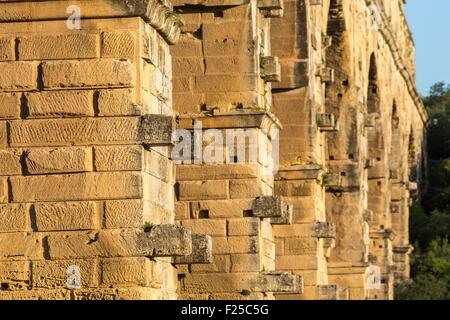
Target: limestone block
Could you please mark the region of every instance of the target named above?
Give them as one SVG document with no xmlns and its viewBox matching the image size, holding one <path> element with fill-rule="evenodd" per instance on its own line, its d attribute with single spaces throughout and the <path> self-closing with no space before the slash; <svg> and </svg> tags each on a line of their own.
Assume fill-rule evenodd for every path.
<svg viewBox="0 0 450 320">
<path fill-rule="evenodd" d="M 28 283 L 29 279 L 30 263 L 27 261 L 5 261 L 0 263 L 0 282 L 4 283 L 8 283 L 21 282 Z"/>
<path fill-rule="evenodd" d="M 3 150 L 0 149 L 0 171 L 2 175 L 20 175 L 22 172 L 22 168 L 20 160 L 21 154 L 18 150 L 9 149 Z"/>
<path fill-rule="evenodd" d="M 159 152 L 155 150 L 149 149 L 144 154 L 144 162 L 145 164 L 144 171 L 161 180 L 168 183 L 172 183 L 174 178 L 174 167 L 171 160 L 167 157 Z"/>
<path fill-rule="evenodd" d="M 0 89 L 6 91 L 27 91 L 36 89 L 37 85 L 37 64 L 33 62 L 13 61 L 15 62 L 0 62 Z"/>
<path fill-rule="evenodd" d="M 195 233 L 200 234 L 207 234 L 213 236 L 227 236 L 227 225 L 226 220 L 218 219 L 193 219 L 191 220 L 185 220 L 181 222 L 184 227 L 190 230 Z"/>
<path fill-rule="evenodd" d="M 74 230 L 90 230 L 100 228 L 100 218 L 96 204 L 93 202 L 57 202 L 55 203 L 37 203 L 33 205 L 34 221 L 37 231 L 51 231 Z"/>
<path fill-rule="evenodd" d="M 317 125 L 321 131 L 337 131 L 337 126 L 335 118 L 333 114 L 317 114 Z"/>
<path fill-rule="evenodd" d="M 277 57 L 273 57 L 267 56 L 262 59 L 261 64 L 261 68 L 262 68 L 261 72 L 261 77 L 267 82 L 280 82 L 281 80 L 281 66 L 279 62 Z"/>
<path fill-rule="evenodd" d="M 23 232 L 19 233 L 0 233 L 0 260 L 9 259 L 13 258 L 18 260 L 35 259 L 42 259 L 43 257 L 41 236 L 35 233 L 25 233 Z"/>
<path fill-rule="evenodd" d="M 235 199 L 251 198 L 255 198 L 259 196 L 267 194 L 266 190 L 262 184 L 256 179 L 249 180 L 251 179 L 243 179 L 241 180 L 232 180 L 229 182 L 230 188 L 229 192 L 230 194 L 230 198 Z"/>
<path fill-rule="evenodd" d="M 96 171 L 141 171 L 143 168 L 143 158 L 144 148 L 141 146 L 96 146 L 94 149 L 95 158 L 94 167 Z"/>
<path fill-rule="evenodd" d="M 125 60 L 103 59 L 97 60 L 63 61 L 47 61 L 42 64 L 42 77 L 44 87 L 49 89 L 58 88 L 72 88 L 95 87 L 129 87 L 133 85 L 135 78 L 135 71 L 131 63 Z M 0 87 L 2 87 L 2 82 L 0 77 Z"/>
<path fill-rule="evenodd" d="M 99 57 L 99 35 L 93 34 L 88 34 L 74 33 L 76 34 L 43 35 L 21 36 L 18 48 L 20 60 L 51 60 L 74 59 L 93 59 Z"/>
<path fill-rule="evenodd" d="M 334 223 L 326 222 L 317 222 L 314 227 L 314 236 L 318 238 L 332 238 L 336 237 L 336 226 Z"/>
<path fill-rule="evenodd" d="M 0 37 L 0 61 L 8 61 L 15 60 L 15 39 L 12 37 Z"/>
<path fill-rule="evenodd" d="M 254 216 L 264 218 L 272 218 L 270 223 L 277 224 L 289 224 L 292 220 L 293 211 L 293 207 L 291 204 L 287 204 L 281 196 L 267 196 L 263 197 L 258 197 L 253 203 L 252 210 Z"/>
<path fill-rule="evenodd" d="M 227 224 L 228 236 L 258 236 L 260 231 L 260 218 L 240 218 L 238 219 L 228 219 Z"/>
<path fill-rule="evenodd" d="M 80 91 L 63 91 L 45 92 L 27 93 L 25 96 L 27 100 L 27 118 L 34 118 L 65 117 L 88 116 L 94 116 L 93 97 L 93 92 L 89 91 Z"/>
<path fill-rule="evenodd" d="M 258 8 L 262 10 L 283 9 L 284 8 L 283 4 L 283 0 L 258 0 L 257 3 Z"/>
<path fill-rule="evenodd" d="M 322 82 L 328 84 L 333 84 L 335 80 L 335 74 L 334 69 L 327 67 L 320 67 L 318 72 L 317 76 L 320 77 Z"/>
<path fill-rule="evenodd" d="M 71 173 L 92 171 L 92 152 L 91 148 L 80 148 L 75 147 L 71 148 L 50 148 L 28 149 L 24 151 L 26 172 L 33 175 L 40 174 L 63 173 Z"/>
<path fill-rule="evenodd" d="M 0 119 L 16 119 L 20 118 L 20 94 L 16 93 L 0 93 Z"/>
<path fill-rule="evenodd" d="M 319 249 L 318 244 L 319 246 L 319 241 L 317 238 L 309 237 L 290 237 L 284 239 L 284 251 L 286 255 L 312 255 L 317 254 Z"/>
<path fill-rule="evenodd" d="M 230 237 L 215 237 L 213 244 L 213 254 L 228 254 L 233 253 L 231 254 L 242 253 L 256 253 L 260 252 L 260 240 L 258 237 L 248 236 L 234 236 Z"/>
<path fill-rule="evenodd" d="M 12 202 L 58 201 L 96 200 L 109 199 L 117 199 L 138 198 L 142 197 L 142 178 L 140 174 L 129 172 L 119 173 L 95 173 L 41 176 L 23 176 L 11 177 L 11 188 Z"/>
<path fill-rule="evenodd" d="M 101 36 L 101 42 L 102 40 L 101 49 L 101 56 L 105 58 L 132 58 L 135 56 L 136 44 L 136 36 L 133 32 L 127 31 L 116 31 L 112 32 L 103 32 Z"/>
<path fill-rule="evenodd" d="M 134 93 L 133 89 L 127 88 L 125 89 L 107 89 L 98 91 L 98 99 L 97 103 L 98 107 L 98 112 L 99 116 L 109 116 L 132 115 L 141 115 L 143 112 L 142 107 L 136 104 L 134 100 Z"/>
<path fill-rule="evenodd" d="M 69 276 L 69 268 L 73 266 L 79 268 L 80 272 L 81 287 L 84 288 L 98 286 L 99 278 L 99 272 L 97 264 L 95 260 L 75 260 L 53 261 L 46 260 L 44 261 L 33 261 L 31 265 L 32 279 L 32 286 L 36 288 L 47 288 L 51 289 L 56 288 L 66 288 Z"/>
<path fill-rule="evenodd" d="M 246 179 L 257 178 L 259 175 L 259 165 L 255 164 L 230 164 L 210 165 L 206 164 L 198 165 L 187 165 L 179 165 L 176 167 L 177 179 L 181 181 L 188 180 L 212 180 L 235 179 Z"/>
<path fill-rule="evenodd" d="M 234 273 L 243 272 L 260 272 L 262 269 L 261 260 L 261 256 L 258 254 L 234 254 L 232 255 L 231 256 L 231 272 L 236 272 Z"/>
<path fill-rule="evenodd" d="M 195 264 L 189 265 L 189 267 L 193 273 L 229 273 L 231 268 L 230 255 L 215 255 L 214 254 L 212 263 L 204 264 Z M 179 268 L 183 265 L 178 265 L 178 269 Z M 187 271 L 185 272 L 179 272 L 182 273 L 187 273 Z M 178 259 L 178 256 L 177 258 L 174 259 Z"/>
<path fill-rule="evenodd" d="M 318 288 L 318 299 L 321 300 L 339 300 L 338 297 L 338 290 L 336 285 L 319 285 Z"/>
<path fill-rule="evenodd" d="M 133 200 L 121 200 L 105 201 L 104 210 L 104 216 L 103 221 L 104 227 L 110 229 L 133 228 L 138 228 L 144 226 L 143 209 L 143 201 L 139 199 Z"/>
<path fill-rule="evenodd" d="M 228 180 L 215 180 L 213 181 L 186 181 L 178 183 L 179 187 L 178 198 L 183 201 L 186 200 L 197 200 L 228 199 Z"/>
<path fill-rule="evenodd" d="M 141 257 L 135 258 L 121 258 L 103 259 L 101 262 L 101 285 L 108 286 L 118 286 L 122 285 L 131 286 L 150 286 L 152 279 L 152 263 L 149 258 Z"/>
<path fill-rule="evenodd" d="M 29 211 L 28 207 L 24 204 L 15 205 L 11 204 L 0 204 L 0 232 L 28 231 L 30 228 L 28 225 L 28 219 Z"/>
<path fill-rule="evenodd" d="M 212 249 L 213 241 L 210 235 L 196 234 L 192 234 L 192 254 L 184 256 L 174 257 L 174 264 L 208 264 L 212 263 L 214 259 L 213 260 Z"/>
<path fill-rule="evenodd" d="M 146 233 L 142 230 L 107 230 L 66 234 L 56 233 L 48 236 L 49 256 L 52 259 L 69 259 L 97 257 L 103 258 L 114 257 L 138 256 L 159 257 L 187 255 L 192 254 L 191 232 L 181 227 L 173 225 L 158 225 L 151 227 Z"/>
<path fill-rule="evenodd" d="M 121 117 L 99 118 L 54 119 L 49 119 L 13 121 L 11 124 L 11 146 L 58 146 L 70 145 L 113 144 L 139 144 L 143 143 L 149 145 L 172 145 L 172 139 L 173 121 L 172 117 L 153 115 L 148 115 L 144 117 Z"/>
<path fill-rule="evenodd" d="M 239 218 L 245 215 L 245 213 L 250 214 L 251 210 L 252 203 L 252 199 L 235 199 L 231 200 L 216 200 L 200 201 L 190 202 L 190 206 L 189 210 L 192 216 L 198 219 L 199 212 L 207 213 L 209 218 Z"/>
<path fill-rule="evenodd" d="M 54 290 L 37 290 L 15 291 L 0 291 L 0 300 L 9 300 L 13 301 L 18 300 L 70 300 L 71 296 L 70 291 L 65 289 L 58 289 Z"/>
<path fill-rule="evenodd" d="M 303 282 L 301 276 L 294 275 L 284 272 L 272 272 L 268 273 L 264 273 L 260 275 L 258 281 L 253 289 L 254 291 L 269 292 L 280 292 L 299 293 L 303 293 Z"/>
<path fill-rule="evenodd" d="M 0 203 L 7 203 L 8 201 L 8 196 L 9 198 L 8 191 L 7 178 L 5 177 L 0 177 Z"/>
<path fill-rule="evenodd" d="M 8 142 L 7 140 L 8 136 L 7 131 L 6 121 L 0 121 L 0 148 L 6 148 Z"/>
</svg>

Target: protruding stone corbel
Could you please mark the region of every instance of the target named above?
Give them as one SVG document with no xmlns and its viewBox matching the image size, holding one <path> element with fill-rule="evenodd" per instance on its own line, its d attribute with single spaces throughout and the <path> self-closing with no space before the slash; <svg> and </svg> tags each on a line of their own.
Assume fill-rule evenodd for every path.
<svg viewBox="0 0 450 320">
<path fill-rule="evenodd" d="M 317 76 L 320 77 L 321 81 L 324 83 L 329 84 L 333 84 L 335 80 L 335 72 L 333 68 L 325 67 L 320 67 L 318 70 Z"/>
<path fill-rule="evenodd" d="M 403 255 L 410 254 L 414 249 L 415 248 L 411 245 L 405 245 L 403 246 L 394 246 L 393 248 L 393 252 L 396 254 L 405 254 Z"/>
<path fill-rule="evenodd" d="M 342 177 L 340 173 L 328 172 L 328 173 L 324 175 L 323 180 L 324 178 L 324 186 L 330 191 L 335 191 L 339 192 L 340 191 L 342 192 L 344 189 L 342 185 Z"/>
<path fill-rule="evenodd" d="M 272 10 L 277 9 L 279 10 L 284 8 L 284 5 L 283 0 L 258 0 L 257 5 L 260 10 Z"/>
<path fill-rule="evenodd" d="M 318 294 L 318 300 L 338 300 L 338 290 L 337 285 L 319 285 L 317 286 Z"/>
<path fill-rule="evenodd" d="M 328 114 L 322 113 L 324 114 L 317 114 L 316 118 L 317 120 L 317 125 L 322 132 L 326 131 L 329 132 L 333 132 L 338 131 L 336 122 L 335 118 L 333 114 Z"/>
<path fill-rule="evenodd" d="M 303 279 L 301 276 L 295 275 L 285 272 L 277 272 L 273 272 L 261 273 L 258 278 L 253 290 L 257 292 L 265 292 L 288 293 L 297 293 L 301 294 L 304 290 Z"/>
<path fill-rule="evenodd" d="M 364 165 L 365 169 L 373 168 L 375 165 L 375 163 L 373 159 L 366 159 Z"/>
<path fill-rule="evenodd" d="M 401 209 L 400 203 L 398 202 L 391 202 L 390 207 L 390 212 L 393 213 L 400 213 Z"/>
<path fill-rule="evenodd" d="M 207 235 L 199 234 L 192 234 L 192 252 L 190 255 L 174 257 L 173 264 L 208 264 L 213 262 L 212 247 L 212 240 L 211 236 Z"/>
<path fill-rule="evenodd" d="M 279 196 L 263 196 L 255 199 L 252 206 L 253 215 L 256 217 L 265 218 L 271 218 L 271 224 L 290 224 L 292 220 L 293 206 L 289 204 L 284 201 L 283 197 Z"/>
<path fill-rule="evenodd" d="M 365 222 L 369 222 L 373 221 L 374 217 L 374 212 L 372 210 L 366 209 L 363 214 L 363 218 Z"/>
<path fill-rule="evenodd" d="M 316 222 L 314 228 L 314 237 L 321 238 L 335 238 L 336 236 L 336 227 L 334 223 L 326 222 Z"/>
<path fill-rule="evenodd" d="M 262 15 L 267 18 L 282 18 L 284 15 L 284 9 L 271 9 L 269 10 L 261 10 Z"/>
<path fill-rule="evenodd" d="M 150 115 L 146 115 L 141 117 L 140 130 L 140 135 L 144 145 L 153 146 L 170 146 L 174 145 L 173 133 L 175 129 L 175 123 L 174 118 L 170 116 L 152 114 Z"/>
<path fill-rule="evenodd" d="M 418 190 L 418 184 L 415 182 L 410 182 L 412 181 L 408 182 L 408 190 L 411 192 L 417 192 Z"/>
<path fill-rule="evenodd" d="M 192 252 L 192 235 L 190 231 L 180 226 L 168 224 L 166 225 L 156 225 L 151 227 L 147 230 L 142 232 L 137 235 L 137 246 L 139 251 L 139 255 L 151 257 L 160 257 L 183 256 L 190 255 Z"/>
<path fill-rule="evenodd" d="M 267 82 L 280 82 L 281 80 L 281 66 L 279 62 L 278 57 L 271 56 L 261 57 L 261 77 Z"/>
</svg>

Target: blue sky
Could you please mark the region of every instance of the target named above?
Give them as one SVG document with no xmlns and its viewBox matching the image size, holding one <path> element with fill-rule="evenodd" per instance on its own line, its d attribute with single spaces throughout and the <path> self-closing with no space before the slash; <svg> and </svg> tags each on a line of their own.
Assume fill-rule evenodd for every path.
<svg viewBox="0 0 450 320">
<path fill-rule="evenodd" d="M 450 0 L 407 0 L 406 13 L 412 31 L 416 46 L 417 82 L 419 90 L 423 96 L 427 94 L 431 85 L 439 81 L 444 81 L 450 84 Z"/>
</svg>

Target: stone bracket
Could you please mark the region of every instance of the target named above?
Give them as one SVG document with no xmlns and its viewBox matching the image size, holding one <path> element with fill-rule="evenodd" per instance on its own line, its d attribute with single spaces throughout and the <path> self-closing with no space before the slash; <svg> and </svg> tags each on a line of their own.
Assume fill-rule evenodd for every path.
<svg viewBox="0 0 450 320">
<path fill-rule="evenodd" d="M 317 114 L 316 118 L 317 120 L 317 125 L 322 132 L 334 132 L 338 131 L 337 126 L 337 124 L 335 118 L 333 114 Z"/>
<path fill-rule="evenodd" d="M 139 132 L 140 137 L 144 145 L 149 146 L 173 146 L 174 144 L 173 133 L 175 129 L 175 122 L 174 117 L 162 115 L 150 114 L 141 117 Z"/>
<path fill-rule="evenodd" d="M 281 10 L 285 7 L 284 6 L 283 0 L 258 0 L 257 5 L 260 10 Z"/>
<path fill-rule="evenodd" d="M 335 80 L 335 73 L 334 69 L 327 67 L 319 67 L 318 71 L 316 75 L 319 77 L 320 77 L 321 81 L 326 84 L 333 84 Z"/>
<path fill-rule="evenodd" d="M 267 82 L 280 82 L 281 80 L 281 66 L 279 62 L 278 57 L 268 56 L 261 58 L 261 77 Z"/>
<path fill-rule="evenodd" d="M 162 225 L 157 225 L 150 227 L 148 231 L 139 233 L 137 239 L 139 255 L 150 257 L 160 257 L 183 256 L 191 255 L 193 251 L 192 242 L 192 235 L 190 231 L 180 226 L 168 224 L 164 224 Z"/>
<path fill-rule="evenodd" d="M 326 222 L 316 222 L 314 226 L 314 232 L 313 236 L 319 238 L 335 238 L 336 236 L 336 227 L 334 223 Z"/>
<path fill-rule="evenodd" d="M 173 264 L 208 264 L 213 262 L 212 247 L 212 240 L 211 236 L 207 235 L 199 234 L 192 234 L 192 252 L 190 255 L 174 257 Z"/>
<path fill-rule="evenodd" d="M 263 196 L 255 199 L 252 206 L 253 216 L 261 218 L 271 218 L 271 224 L 290 224 L 292 220 L 293 209 L 292 205 L 285 202 L 283 197 L 279 196 Z"/>
<path fill-rule="evenodd" d="M 301 276 L 295 275 L 285 272 L 268 272 L 266 273 L 261 273 L 258 278 L 253 289 L 254 291 L 259 292 L 264 292 L 287 293 L 296 293 L 303 294 L 304 290 L 303 278 Z"/>
</svg>

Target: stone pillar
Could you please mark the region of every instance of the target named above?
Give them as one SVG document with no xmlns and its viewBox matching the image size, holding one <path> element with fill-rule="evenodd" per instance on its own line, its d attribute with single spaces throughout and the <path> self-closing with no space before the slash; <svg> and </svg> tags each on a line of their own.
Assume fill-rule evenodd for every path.
<svg viewBox="0 0 450 320">
<path fill-rule="evenodd" d="M 182 298 L 209 299 L 273 299 L 273 292 L 302 292 L 301 277 L 275 271 L 275 245 L 272 229 L 273 223 L 288 223 L 291 212 L 281 197 L 273 197 L 272 151 L 276 156 L 276 133 L 281 127 L 279 121 L 270 113 L 271 101 L 271 82 L 279 80 L 279 67 L 277 58 L 271 56 L 269 39 L 270 33 L 270 17 L 278 14 L 281 7 L 280 2 L 253 1 L 178 1 L 175 8 L 180 13 L 187 24 L 183 29 L 180 41 L 172 50 L 174 70 L 174 106 L 179 115 L 179 127 L 185 129 L 183 140 L 197 142 L 196 146 L 189 146 L 177 164 L 177 199 L 176 208 L 177 218 L 182 226 L 212 236 L 214 261 L 211 265 L 179 266 L 180 293 Z M 214 150 L 214 159 L 207 159 L 205 155 Z M 227 140 L 230 135 L 238 138 Z"/>
<path fill-rule="evenodd" d="M 191 232 L 174 224 L 173 165 L 169 157 L 172 144 L 173 119 L 171 93 L 171 60 L 168 44 L 175 41 L 179 33 L 180 20 L 168 6 L 158 1 L 93 1 L 44 1 L 1 1 L 0 6 L 0 98 L 2 109 L 0 116 L 1 157 L 0 230 L 0 299 L 176 299 L 176 272 L 171 262 L 172 256 L 188 256 L 193 253 Z"/>
<path fill-rule="evenodd" d="M 310 1 L 298 1 L 290 0 L 284 2 L 284 17 L 273 22 L 271 30 L 271 41 L 274 54 L 279 57 L 281 66 L 281 81 L 273 85 L 274 112 L 283 124 L 280 141 L 280 170 L 276 177 L 275 194 L 284 196 L 293 207 L 293 225 L 275 226 L 274 233 L 277 245 L 276 266 L 278 270 L 286 270 L 303 276 L 305 287 L 305 294 L 281 294 L 276 297 L 280 299 L 338 299 L 338 287 L 328 285 L 327 259 L 334 245 L 334 227 L 326 223 L 324 181 L 325 172 L 324 147 L 325 132 L 334 131 L 334 121 L 325 114 L 324 90 L 325 84 L 332 81 L 332 71 L 324 65 L 327 42 L 326 33 L 326 20 L 323 24 L 322 16 L 327 13 L 327 4 Z"/>
</svg>

